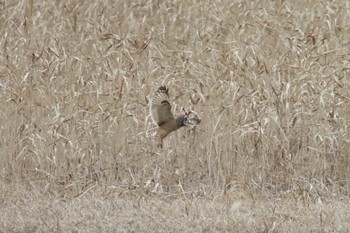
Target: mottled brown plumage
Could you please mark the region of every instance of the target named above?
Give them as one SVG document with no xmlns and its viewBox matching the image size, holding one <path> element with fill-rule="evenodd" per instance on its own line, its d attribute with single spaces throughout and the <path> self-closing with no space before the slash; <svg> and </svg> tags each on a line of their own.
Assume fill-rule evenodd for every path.
<svg viewBox="0 0 350 233">
<path fill-rule="evenodd" d="M 170 133 L 184 126 L 194 126 L 200 124 L 201 120 L 197 113 L 191 110 L 187 111 L 184 110 L 184 114 L 180 115 L 175 118 L 171 110 L 171 106 L 169 98 L 169 92 L 167 86 L 161 86 L 155 93 L 150 102 L 150 111 L 151 117 L 153 121 L 158 127 L 157 131 L 158 137 L 158 141 L 157 146 L 162 148 L 163 144 L 163 139 Z"/>
</svg>

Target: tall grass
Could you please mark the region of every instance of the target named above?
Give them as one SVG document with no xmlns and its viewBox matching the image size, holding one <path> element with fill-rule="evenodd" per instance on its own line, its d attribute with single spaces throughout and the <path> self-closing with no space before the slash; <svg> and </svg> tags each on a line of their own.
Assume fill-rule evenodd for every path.
<svg viewBox="0 0 350 233">
<path fill-rule="evenodd" d="M 313 201 L 336 195 L 349 195 L 349 126 L 350 10 L 348 1 L 325 2 L 319 1 L 216 1 L 212 3 L 199 1 L 84 1 L 80 2 L 54 1 L 18 1 L 3 1 L 0 6 L 1 39 L 0 94 L 0 149 L 1 179 L 6 183 L 21 182 L 40 192 L 61 196 L 79 196 L 95 185 L 117 186 L 123 189 L 174 194 L 181 192 L 212 197 L 227 192 L 242 192 L 254 199 L 262 195 L 289 195 L 293 198 Z M 150 95 L 163 83 L 171 89 L 174 113 L 179 113 L 182 107 L 194 107 L 202 117 L 202 124 L 196 130 L 182 129 L 167 137 L 163 151 L 156 147 L 154 126 L 149 119 L 148 104 Z"/>
</svg>

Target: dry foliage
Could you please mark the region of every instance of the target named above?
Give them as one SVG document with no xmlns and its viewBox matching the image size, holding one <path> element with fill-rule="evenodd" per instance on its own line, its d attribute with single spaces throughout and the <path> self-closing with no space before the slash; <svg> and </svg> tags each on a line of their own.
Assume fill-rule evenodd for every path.
<svg viewBox="0 0 350 233">
<path fill-rule="evenodd" d="M 266 1 L 189 1 L 61 1 L 5 0 L 0 3 L 0 138 L 0 183 L 0 231 L 65 231 L 101 231 L 220 232 L 245 231 L 254 232 L 349 231 L 350 163 L 349 159 L 350 83 L 350 5 L 348 1 Z M 149 96 L 163 83 L 170 88 L 175 113 L 179 113 L 182 107 L 193 107 L 203 118 L 199 128 L 178 130 L 167 138 L 163 150 L 156 148 L 155 129 L 149 118 L 148 108 Z"/>
</svg>

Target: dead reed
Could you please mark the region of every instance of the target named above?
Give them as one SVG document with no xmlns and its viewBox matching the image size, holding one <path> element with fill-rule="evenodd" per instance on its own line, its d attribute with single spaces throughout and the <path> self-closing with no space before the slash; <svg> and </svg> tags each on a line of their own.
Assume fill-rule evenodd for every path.
<svg viewBox="0 0 350 233">
<path fill-rule="evenodd" d="M 159 200 L 175 197 L 189 209 L 199 210 L 193 198 L 219 199 L 233 196 L 253 203 L 278 198 L 280 204 L 301 203 L 305 206 L 331 201 L 348 201 L 350 188 L 349 133 L 350 7 L 348 1 L 217 1 L 213 2 L 193 1 L 30 1 L 18 0 L 0 2 L 0 100 L 0 148 L 1 182 L 5 185 L 23 184 L 24 190 L 34 190 L 35 194 L 56 200 L 100 194 L 104 196 L 129 194 L 144 197 L 159 195 Z M 180 112 L 182 107 L 193 106 L 202 117 L 202 124 L 195 130 L 181 129 L 166 139 L 164 150 L 157 149 L 154 134 L 154 128 L 148 115 L 148 97 L 162 84 L 167 84 L 174 99 L 174 112 Z M 231 226 L 240 226 L 235 229 L 272 230 L 278 228 L 293 232 L 293 220 L 283 226 L 283 216 L 268 211 L 274 218 L 249 223 L 239 220 L 227 220 L 221 230 L 229 230 Z M 349 230 L 350 224 L 339 225 L 323 216 L 330 216 L 335 210 L 326 209 L 317 218 L 317 229 Z M 180 230 L 199 230 L 192 223 Z M 302 211 L 296 210 L 295 220 Z M 15 229 L 3 224 L 3 229 Z M 314 230 L 314 226 L 300 229 Z M 169 226 L 158 230 L 166 232 Z M 344 209 L 344 216 L 350 216 Z M 221 231 L 213 228 L 209 231 Z"/>
</svg>

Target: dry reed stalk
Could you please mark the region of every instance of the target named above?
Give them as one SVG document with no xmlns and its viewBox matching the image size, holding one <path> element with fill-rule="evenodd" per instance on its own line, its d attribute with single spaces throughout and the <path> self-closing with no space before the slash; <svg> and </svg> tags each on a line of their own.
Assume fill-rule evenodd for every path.
<svg viewBox="0 0 350 233">
<path fill-rule="evenodd" d="M 186 201 L 186 214 L 199 209 L 190 204 L 194 197 L 230 201 L 236 193 L 249 202 L 262 204 L 258 200 L 275 199 L 301 204 L 317 217 L 319 224 L 316 228 L 326 231 L 336 226 L 330 215 L 335 212 L 324 202 L 348 200 L 350 183 L 349 176 L 349 75 L 349 4 L 345 1 L 324 2 L 318 1 L 216 1 L 212 2 L 182 1 L 161 1 L 137 2 L 85 1 L 78 3 L 17 0 L 0 2 L 0 31 L 2 36 L 0 40 L 0 148 L 1 182 L 8 185 L 23 184 L 37 195 L 61 198 L 87 198 L 96 194 L 146 197 L 168 195 Z M 193 105 L 202 117 L 201 126 L 195 131 L 177 132 L 167 138 L 165 150 L 159 151 L 156 147 L 153 127 L 148 116 L 148 99 L 152 91 L 162 84 L 170 85 L 176 99 L 175 111 Z M 301 218 L 290 216 L 282 211 L 271 214 L 269 219 L 257 220 L 258 224 L 245 225 L 256 231 L 293 230 L 283 219 L 286 214 L 289 223 Z M 236 217 L 230 226 L 237 224 L 244 229 L 243 218 Z M 337 230 L 348 230 L 349 226 L 344 222 Z M 55 220 L 56 229 L 62 228 L 62 222 Z M 294 209 L 296 215 L 305 216 L 298 209 Z M 328 208 L 318 212 L 318 205 Z M 315 230 L 314 226 L 303 230 Z M 274 205 L 265 204 L 267 209 Z M 350 215 L 343 209 L 344 216 Z"/>
</svg>

